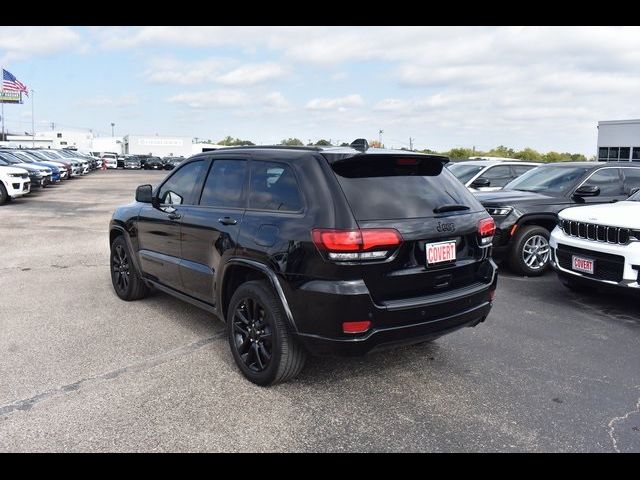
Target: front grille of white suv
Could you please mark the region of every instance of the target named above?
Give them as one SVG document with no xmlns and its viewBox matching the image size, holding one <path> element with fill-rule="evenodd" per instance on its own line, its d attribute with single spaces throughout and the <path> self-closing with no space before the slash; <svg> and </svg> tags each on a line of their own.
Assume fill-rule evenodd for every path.
<svg viewBox="0 0 640 480">
<path fill-rule="evenodd" d="M 560 220 L 559 225 L 565 234 L 573 237 L 611 244 L 627 245 L 638 233 L 627 228 L 613 227 L 575 221 L 565 220 Z"/>
</svg>

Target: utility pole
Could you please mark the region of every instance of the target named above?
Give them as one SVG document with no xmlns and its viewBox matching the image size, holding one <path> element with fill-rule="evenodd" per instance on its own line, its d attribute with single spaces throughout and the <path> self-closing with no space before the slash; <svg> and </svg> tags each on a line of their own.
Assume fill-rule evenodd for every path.
<svg viewBox="0 0 640 480">
<path fill-rule="evenodd" d="M 116 136 L 114 135 L 114 131 L 115 123 L 113 122 L 111 122 L 112 136 L 112 137 Z"/>
<path fill-rule="evenodd" d="M 409 138 L 409 150 L 412 151 L 413 151 L 413 140 L 410 136 Z"/>
<path fill-rule="evenodd" d="M 51 129 L 53 132 L 55 129 L 55 123 L 53 122 L 50 123 Z"/>
<path fill-rule="evenodd" d="M 34 109 L 34 98 L 35 90 L 31 88 L 31 93 L 32 113 L 32 148 L 35 148 L 35 130 Z"/>
<path fill-rule="evenodd" d="M 382 134 L 385 132 L 381 129 L 379 129 L 379 148 L 382 148 Z"/>
</svg>

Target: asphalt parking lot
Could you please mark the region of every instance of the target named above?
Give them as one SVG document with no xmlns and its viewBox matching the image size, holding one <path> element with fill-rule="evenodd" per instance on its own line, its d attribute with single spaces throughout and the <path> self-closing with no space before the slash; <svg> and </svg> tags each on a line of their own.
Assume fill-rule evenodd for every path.
<svg viewBox="0 0 640 480">
<path fill-rule="evenodd" d="M 570 451 L 623 452 L 640 451 L 640 311 L 637 300 L 609 295 L 580 295 L 566 291 L 551 274 L 533 280 L 502 274 L 494 309 L 488 320 L 474 329 L 464 329 L 433 342 L 353 359 L 311 359 L 295 381 L 264 390 L 248 382 L 236 370 L 219 322 L 203 311 L 160 293 L 138 302 L 124 303 L 112 292 L 108 263 L 108 221 L 115 206 L 132 200 L 137 184 L 158 182 L 166 172 L 132 171 L 106 171 L 71 180 L 0 207 L 0 451 Z"/>
</svg>

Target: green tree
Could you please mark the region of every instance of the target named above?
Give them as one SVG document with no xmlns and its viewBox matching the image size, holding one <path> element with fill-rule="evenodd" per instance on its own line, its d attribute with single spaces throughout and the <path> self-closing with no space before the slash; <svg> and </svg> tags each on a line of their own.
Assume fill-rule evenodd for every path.
<svg viewBox="0 0 640 480">
<path fill-rule="evenodd" d="M 234 138 L 230 136 L 228 136 L 218 142 L 218 144 L 228 146 L 237 146 L 250 145 L 254 145 L 254 143 L 248 140 L 242 140 L 238 138 Z"/>
<path fill-rule="evenodd" d="M 487 152 L 486 156 L 491 156 L 502 157 L 513 158 L 515 152 L 512 148 L 508 148 L 502 145 L 499 146 L 494 148 L 488 152 Z"/>
<path fill-rule="evenodd" d="M 544 156 L 537 151 L 528 147 L 519 151 L 514 154 L 514 158 L 531 161 L 542 161 Z"/>
<path fill-rule="evenodd" d="M 481 155 L 481 152 L 476 152 L 469 148 L 453 148 L 444 154 L 452 158 L 468 158 L 472 156 L 477 156 Z"/>
<path fill-rule="evenodd" d="M 290 146 L 303 146 L 304 144 L 300 139 L 296 138 L 289 138 L 287 139 L 283 139 L 280 143 L 280 144 Z"/>
<path fill-rule="evenodd" d="M 332 144 L 328 141 L 324 139 L 319 139 L 315 144 L 315 145 L 320 146 L 332 146 Z"/>
</svg>

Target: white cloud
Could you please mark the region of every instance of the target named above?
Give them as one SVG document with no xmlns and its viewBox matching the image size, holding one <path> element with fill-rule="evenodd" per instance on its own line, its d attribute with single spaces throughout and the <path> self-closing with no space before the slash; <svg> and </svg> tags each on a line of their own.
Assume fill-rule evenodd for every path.
<svg viewBox="0 0 640 480">
<path fill-rule="evenodd" d="M 188 62 L 181 61 L 171 57 L 161 57 L 150 60 L 148 67 L 141 76 L 144 80 L 153 83 L 166 83 L 184 85 L 191 85 L 211 82 L 229 65 L 230 61 L 226 59 L 216 58 L 209 58 L 198 61 Z"/>
<path fill-rule="evenodd" d="M 6 26 L 0 28 L 0 63 L 6 63 L 26 59 L 31 57 L 48 55 L 66 50 L 73 50 L 87 48 L 81 42 L 81 36 L 69 27 L 45 26 L 22 26 L 18 27 Z"/>
<path fill-rule="evenodd" d="M 192 85 L 210 83 L 217 83 L 229 87 L 251 86 L 283 78 L 288 74 L 288 69 L 278 63 L 272 62 L 239 64 L 236 59 L 217 57 L 191 61 L 182 61 L 173 57 L 163 56 L 150 60 L 148 66 L 140 76 L 146 81 L 153 83 L 162 83 L 184 85 Z"/>
<path fill-rule="evenodd" d="M 126 95 L 121 97 L 113 98 L 103 96 L 94 98 L 83 99 L 77 102 L 77 106 L 90 108 L 111 107 L 121 108 L 131 106 L 139 105 L 139 99 L 133 95 Z"/>
<path fill-rule="evenodd" d="M 251 102 L 249 96 L 244 92 L 236 90 L 209 90 L 211 91 L 189 92 L 183 93 L 172 96 L 167 100 L 171 103 L 184 104 L 192 108 L 204 108 L 208 107 L 227 108 L 234 108 L 248 105 Z"/>
<path fill-rule="evenodd" d="M 281 92 L 272 92 L 264 96 L 263 104 L 269 109 L 273 111 L 288 111 L 292 109 L 293 105 L 285 98 Z"/>
<path fill-rule="evenodd" d="M 357 94 L 353 94 L 342 97 L 330 98 L 315 98 L 308 101 L 306 107 L 311 110 L 338 110 L 342 111 L 348 108 L 360 107 L 364 106 L 365 103 L 361 96 Z"/>
<path fill-rule="evenodd" d="M 270 62 L 271 63 L 249 64 L 243 65 L 217 77 L 215 81 L 221 84 L 229 86 L 241 86 L 252 85 L 282 78 L 287 74 L 287 70 L 282 66 L 276 63 Z"/>
</svg>

